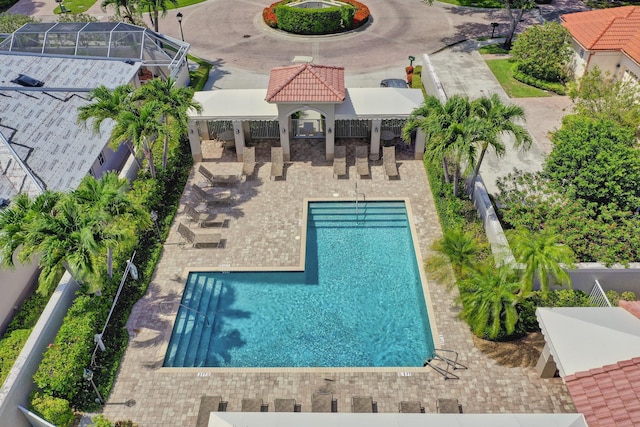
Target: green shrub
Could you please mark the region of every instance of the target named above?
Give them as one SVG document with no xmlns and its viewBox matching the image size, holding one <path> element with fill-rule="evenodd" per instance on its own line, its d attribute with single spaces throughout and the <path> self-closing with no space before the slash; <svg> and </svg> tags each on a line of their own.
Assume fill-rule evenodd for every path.
<svg viewBox="0 0 640 427">
<path fill-rule="evenodd" d="M 550 82 L 534 78 L 524 73 L 519 70 L 517 64 L 515 64 L 513 70 L 513 77 L 517 80 L 523 83 L 545 90 L 551 91 L 556 93 L 560 95 L 566 95 L 567 90 L 564 84 L 555 82 Z"/>
<path fill-rule="evenodd" d="M 74 420 L 74 414 L 69 404 L 69 402 L 64 399 L 44 395 L 40 393 L 35 393 L 31 400 L 32 409 L 39 414 L 45 419 L 58 427 L 70 427 Z"/>
<path fill-rule="evenodd" d="M 582 291 L 578 290 L 563 289 L 549 292 L 546 297 L 539 291 L 535 291 L 526 299 L 520 302 L 516 305 L 519 315 L 519 321 L 515 328 L 528 332 L 538 331 L 539 327 L 535 312 L 536 308 L 541 307 L 591 307 L 592 305 L 588 295 Z"/>
<path fill-rule="evenodd" d="M 621 294 L 621 299 L 625 301 L 636 301 L 636 297 L 635 293 L 630 291 L 626 291 Z"/>
<path fill-rule="evenodd" d="M 0 344 L 0 384 L 4 383 L 12 367 L 20 353 L 30 334 L 32 329 L 17 329 L 5 335 Z"/>
<path fill-rule="evenodd" d="M 93 425 L 93 427 L 113 427 L 113 423 L 107 419 L 104 415 L 100 414 L 92 419 Z"/>
<path fill-rule="evenodd" d="M 104 299 L 82 295 L 77 298 L 69 310 L 59 331 L 52 345 L 48 348 L 38 369 L 34 376 L 34 381 L 41 390 L 48 395 L 63 398 L 72 402 L 82 385 L 83 381 L 83 369 L 89 366 L 93 347 L 93 337 L 100 329 L 98 321 L 99 305 L 104 303 Z"/>
<path fill-rule="evenodd" d="M 42 393 L 49 396 L 68 400 L 73 407 L 86 412 L 98 409 L 95 399 L 96 395 L 90 383 L 83 379 L 83 370 L 91 366 L 91 356 L 95 347 L 93 336 L 101 331 L 120 283 L 122 268 L 131 255 L 134 248 L 122 248 L 114 253 L 114 278 L 105 281 L 101 297 L 80 296 L 74 301 L 53 344 L 46 352 L 34 378 Z M 150 282 L 162 250 L 155 229 L 140 230 L 134 262 L 138 268 L 139 280 L 127 280 L 103 336 L 107 351 L 98 351 L 96 355 L 96 365 L 93 369 L 93 380 L 102 396 L 106 398 L 110 392 L 129 338 L 126 328 L 126 323 L 134 303 L 143 296 Z M 158 179 L 151 179 L 147 173 L 141 173 L 132 186 L 133 195 L 149 210 L 156 210 L 159 218 L 158 224 L 162 236 L 166 237 L 177 210 L 181 194 L 187 180 L 192 163 L 188 141 L 171 141 L 167 171 L 158 170 Z M 133 425 L 128 421 L 118 421 L 115 426 Z M 106 277 L 106 266 L 102 273 Z"/>
<path fill-rule="evenodd" d="M 317 34 L 329 34 L 341 32 L 352 28 L 355 11 L 354 7 L 350 5 L 331 7 L 316 9 L 293 8 L 284 4 L 280 4 L 275 7 L 275 15 L 277 19 L 278 28 L 291 33 L 312 35 Z"/>
</svg>

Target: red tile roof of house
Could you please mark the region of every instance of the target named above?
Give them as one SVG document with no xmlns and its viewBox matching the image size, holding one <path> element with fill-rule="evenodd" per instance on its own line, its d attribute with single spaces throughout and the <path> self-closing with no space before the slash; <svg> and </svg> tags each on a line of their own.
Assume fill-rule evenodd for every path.
<svg viewBox="0 0 640 427">
<path fill-rule="evenodd" d="M 636 317 L 640 319 L 640 301 L 629 301 L 621 300 L 618 302 L 618 306 L 623 308 L 632 314 Z"/>
<path fill-rule="evenodd" d="M 344 67 L 340 67 L 308 64 L 272 68 L 267 93 L 265 100 L 269 102 L 342 102 L 345 98 Z"/>
<path fill-rule="evenodd" d="M 623 7 L 611 8 L 567 14 L 562 16 L 563 26 L 568 29 L 576 41 L 589 50 L 621 51 L 640 64 L 640 6 L 625 6 Z"/>
<path fill-rule="evenodd" d="M 580 372 L 566 377 L 565 381 L 574 402 L 577 411 L 583 413 L 587 422 L 590 427 L 606 426 L 627 427 L 640 426 L 640 357 L 620 362 L 584 372 Z"/>
</svg>

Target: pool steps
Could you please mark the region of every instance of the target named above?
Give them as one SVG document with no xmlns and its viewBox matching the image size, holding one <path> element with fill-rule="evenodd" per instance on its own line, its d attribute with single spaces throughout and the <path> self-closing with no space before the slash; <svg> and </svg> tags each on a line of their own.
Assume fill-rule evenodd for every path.
<svg viewBox="0 0 640 427">
<path fill-rule="evenodd" d="M 216 315 L 220 302 L 223 286 L 223 281 L 199 277 L 204 283 L 189 283 L 185 289 L 182 303 L 201 313 L 207 313 L 207 319 L 190 310 L 180 309 L 175 323 L 172 337 L 181 336 L 177 342 L 171 339 L 165 360 L 165 366 L 177 366 L 194 367 L 206 365 L 206 357 L 216 321 Z M 194 349 L 187 353 L 186 349 Z"/>
<path fill-rule="evenodd" d="M 352 226 L 354 222 L 369 227 L 382 226 L 386 227 L 393 226 L 396 222 L 406 227 L 406 209 L 403 202 L 381 202 L 377 201 L 371 202 L 360 201 L 356 204 L 355 200 L 353 203 L 309 202 L 309 220 L 312 225 L 316 227 L 329 227 Z"/>
</svg>

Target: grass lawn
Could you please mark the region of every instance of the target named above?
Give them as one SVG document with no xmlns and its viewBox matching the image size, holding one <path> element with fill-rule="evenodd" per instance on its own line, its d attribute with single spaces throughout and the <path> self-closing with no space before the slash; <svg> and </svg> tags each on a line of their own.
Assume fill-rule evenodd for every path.
<svg viewBox="0 0 640 427">
<path fill-rule="evenodd" d="M 479 48 L 479 53 L 482 54 L 509 54 L 509 50 L 503 48 L 501 44 L 490 44 Z"/>
<path fill-rule="evenodd" d="M 102 0 L 65 0 L 64 2 L 65 8 L 71 12 L 69 13 L 77 14 L 84 13 L 98 1 Z M 206 0 L 178 0 L 177 6 L 170 1 L 165 2 L 168 10 L 169 10 L 196 4 Z M 54 9 L 54 14 L 61 14 L 60 8 L 59 6 Z"/>
<path fill-rule="evenodd" d="M 485 61 L 505 91 L 509 96 L 514 98 L 537 97 L 546 97 L 551 96 L 549 92 L 522 83 L 514 79 L 511 71 L 512 64 L 509 59 L 494 59 Z"/>
<path fill-rule="evenodd" d="M 439 0 L 445 3 L 461 6 L 473 7 L 484 8 L 500 8 L 504 7 L 504 2 L 500 0 Z"/>
</svg>

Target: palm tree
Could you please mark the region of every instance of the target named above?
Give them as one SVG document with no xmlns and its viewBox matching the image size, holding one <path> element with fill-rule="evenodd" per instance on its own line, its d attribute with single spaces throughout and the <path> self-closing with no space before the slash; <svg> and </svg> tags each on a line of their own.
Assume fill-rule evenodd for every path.
<svg viewBox="0 0 640 427">
<path fill-rule="evenodd" d="M 37 216 L 45 215 L 50 213 L 60 198 L 61 194 L 49 191 L 45 191 L 34 199 L 29 198 L 28 194 L 22 193 L 18 194 L 13 198 L 9 207 L 0 211 L 0 265 L 10 268 L 14 268 L 14 254 L 18 255 L 18 262 L 24 262 L 28 260 L 20 249 L 24 249 L 27 233 L 30 228 L 30 225 Z"/>
<path fill-rule="evenodd" d="M 450 287 L 458 280 L 464 279 L 468 273 L 474 270 L 478 262 L 478 257 L 484 248 L 482 243 L 474 236 L 472 232 L 466 232 L 461 228 L 450 229 L 445 231 L 443 237 L 437 240 L 432 244 L 431 248 L 434 252 L 425 263 L 425 270 L 430 274 L 433 279 L 443 283 Z M 450 277 L 453 270 L 454 277 Z"/>
<path fill-rule="evenodd" d="M 87 176 L 79 186 L 79 194 L 46 192 L 32 200 L 24 194 L 16 195 L 9 207 L 0 212 L 0 253 L 2 266 L 13 266 L 14 253 L 21 263 L 28 262 L 35 256 L 39 257 L 40 274 L 38 292 L 46 295 L 55 287 L 66 269 L 78 283 L 90 282 L 91 290 L 97 290 L 102 282 L 102 275 L 98 274 L 98 267 L 110 249 L 133 244 L 136 238 L 133 225 L 139 223 L 150 225 L 149 214 L 140 209 L 131 199 L 122 195 L 123 180 L 119 180 L 115 174 L 106 174 L 107 180 L 94 185 L 95 178 Z"/>
<path fill-rule="evenodd" d="M 524 266 L 521 279 L 523 287 L 520 295 L 525 296 L 532 291 L 535 278 L 537 277 L 543 294 L 548 294 L 550 287 L 550 278 L 554 278 L 555 284 L 571 286 L 571 279 L 566 269 L 574 268 L 575 255 L 569 247 L 559 243 L 557 236 L 547 229 L 535 234 L 524 228 L 519 228 L 514 234 L 511 245 L 516 261 Z"/>
<path fill-rule="evenodd" d="M 473 114 L 480 118 L 483 123 L 483 130 L 480 145 L 480 153 L 476 162 L 470 182 L 472 187 L 471 191 L 473 195 L 474 184 L 477 177 L 485 154 L 488 148 L 492 147 L 498 156 L 502 156 L 506 150 L 501 136 L 505 133 L 511 134 L 515 137 L 514 146 L 523 150 L 527 150 L 531 147 L 532 139 L 526 128 L 513 122 L 518 119 L 524 120 L 524 111 L 521 107 L 514 105 L 505 105 L 496 93 L 490 97 L 482 97 L 472 102 Z"/>
<path fill-rule="evenodd" d="M 129 85 L 121 85 L 112 90 L 103 85 L 89 92 L 88 99 L 92 103 L 78 107 L 78 122 L 85 124 L 89 119 L 93 119 L 92 129 L 96 134 L 100 133 L 100 128 L 103 121 L 109 119 L 116 121 L 122 110 L 125 106 L 131 103 L 131 98 L 130 96 L 134 89 Z M 137 164 L 140 165 L 129 140 L 122 141 L 127 145 Z"/>
<path fill-rule="evenodd" d="M 169 128 L 169 119 L 172 123 L 171 129 L 180 137 L 188 132 L 188 128 L 189 118 L 186 112 L 190 109 L 200 112 L 203 110 L 201 104 L 193 100 L 193 89 L 184 87 L 175 87 L 175 80 L 170 78 L 166 80 L 160 79 L 154 79 L 148 82 L 136 91 L 133 98 L 140 101 L 147 102 L 151 100 L 155 100 L 160 104 L 162 112 L 161 118 L 164 124 Z M 169 132 L 166 132 L 164 139 L 163 158 L 162 165 L 164 171 L 166 169 L 168 152 Z"/>
<path fill-rule="evenodd" d="M 504 331 L 508 335 L 514 334 L 515 326 L 519 319 L 516 305 L 520 300 L 518 293 L 522 285 L 517 274 L 511 267 L 504 265 L 497 268 L 489 261 L 482 268 L 472 271 L 470 275 L 459 283 L 460 293 L 459 299 L 463 306 L 459 316 L 467 322 L 476 336 L 483 338 L 495 339 Z"/>
<path fill-rule="evenodd" d="M 156 178 L 155 167 L 153 157 L 153 145 L 158 137 L 162 137 L 169 131 L 164 124 L 160 122 L 159 117 L 162 112 L 161 106 L 156 100 L 140 103 L 136 103 L 132 102 L 125 105 L 118 116 L 116 122 L 111 138 L 111 143 L 112 147 L 116 147 L 126 141 L 130 141 L 136 150 L 142 150 L 147 158 L 150 172 L 152 177 Z"/>
<path fill-rule="evenodd" d="M 113 252 L 116 246 L 130 246 L 136 241 L 135 228 L 143 229 L 151 225 L 150 213 L 145 210 L 129 192 L 129 181 L 125 178 L 119 178 L 116 172 L 106 172 L 99 180 L 88 177 L 84 179 L 73 193 L 75 200 L 87 214 L 95 218 L 100 218 L 103 229 L 99 231 L 102 237 L 108 237 L 117 233 L 119 237 L 114 245 L 107 245 L 107 265 L 109 278 L 111 277 Z"/>
<path fill-rule="evenodd" d="M 137 5 L 137 1 L 133 0 L 103 0 L 101 4 L 102 10 L 106 12 L 108 6 L 112 6 L 115 8 L 114 15 L 118 18 L 135 25 L 143 24 L 141 17 L 141 13 Z"/>
<path fill-rule="evenodd" d="M 160 14 L 163 18 L 167 12 L 167 4 L 166 0 L 140 0 L 138 4 L 143 8 L 146 6 L 148 9 L 151 21 L 154 27 L 155 33 L 159 32 L 159 25 L 158 18 Z M 172 3 L 177 7 L 178 5 L 178 0 L 168 0 Z"/>
<path fill-rule="evenodd" d="M 410 126 L 405 127 L 404 134 L 412 127 L 419 126 L 426 134 L 428 141 L 425 154 L 426 158 L 433 161 L 449 158 L 454 162 L 454 195 L 458 195 L 461 164 L 465 163 L 467 170 L 475 165 L 476 153 L 476 144 L 482 132 L 481 123 L 474 115 L 469 99 L 460 95 L 454 95 L 443 104 L 436 97 L 430 97 L 425 101 L 425 105 L 415 112 L 422 117 L 416 117 Z M 448 173 L 446 161 L 442 161 L 446 180 Z"/>
</svg>

